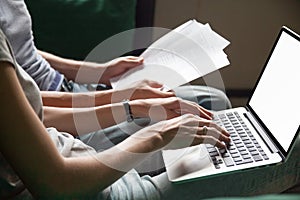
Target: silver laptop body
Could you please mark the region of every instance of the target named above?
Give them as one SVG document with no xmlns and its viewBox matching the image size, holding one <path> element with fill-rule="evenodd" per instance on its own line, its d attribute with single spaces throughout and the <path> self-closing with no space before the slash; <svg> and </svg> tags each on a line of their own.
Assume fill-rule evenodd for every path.
<svg viewBox="0 0 300 200">
<path fill-rule="evenodd" d="M 169 180 L 173 182 L 190 181 L 194 179 L 251 168 L 282 163 L 286 160 L 291 150 L 299 132 L 300 116 L 300 37 L 296 33 L 283 26 L 255 86 L 246 106 L 217 112 L 214 113 L 215 122 L 227 129 L 231 136 L 231 142 L 226 150 L 220 150 L 211 145 L 204 144 L 177 150 L 163 150 L 163 156 Z"/>
</svg>

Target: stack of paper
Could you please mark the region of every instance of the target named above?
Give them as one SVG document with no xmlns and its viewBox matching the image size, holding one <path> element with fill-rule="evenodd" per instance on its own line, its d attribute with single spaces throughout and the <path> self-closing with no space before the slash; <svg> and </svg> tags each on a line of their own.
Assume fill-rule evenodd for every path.
<svg viewBox="0 0 300 200">
<path fill-rule="evenodd" d="M 123 88 L 128 86 L 137 81 L 145 79 L 157 81 L 164 84 L 169 88 L 172 89 L 186 83 L 219 69 L 229 64 L 229 61 L 223 49 L 231 43 L 212 30 L 208 23 L 204 25 L 195 20 L 191 20 L 171 31 L 155 42 L 141 55 L 144 59 L 143 65 L 129 71 L 123 75 L 112 79 L 111 82 L 113 88 Z"/>
</svg>

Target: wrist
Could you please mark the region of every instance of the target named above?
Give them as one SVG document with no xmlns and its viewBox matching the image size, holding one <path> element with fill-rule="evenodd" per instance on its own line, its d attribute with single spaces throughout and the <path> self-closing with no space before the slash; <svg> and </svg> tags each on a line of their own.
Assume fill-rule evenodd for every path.
<svg viewBox="0 0 300 200">
<path fill-rule="evenodd" d="M 83 83 L 100 83 L 103 78 L 104 68 L 101 64 L 96 63 L 92 62 L 79 61 L 73 60 L 69 60 L 68 63 L 70 69 L 72 69 L 72 70 L 76 76 L 76 82 Z"/>
<path fill-rule="evenodd" d="M 165 143 L 164 132 L 164 128 L 161 123 L 158 123 L 151 125 L 144 128 L 139 131 L 135 134 L 134 135 L 136 139 L 143 140 L 141 141 L 140 141 L 148 152 L 154 152 L 163 149 L 166 144 Z"/>
<path fill-rule="evenodd" d="M 140 117 L 148 117 L 147 106 L 144 100 L 132 100 L 134 101 L 130 101 L 131 112 L 133 117 L 135 118 Z"/>
<path fill-rule="evenodd" d="M 110 85 L 108 84 L 109 80 L 106 77 L 105 73 L 106 69 L 106 66 L 104 64 L 92 62 L 83 62 L 83 65 L 81 65 L 85 68 L 83 68 L 86 73 L 89 74 L 90 77 L 92 77 L 92 82 L 95 83 L 103 83 L 107 85 Z"/>
<path fill-rule="evenodd" d="M 134 119 L 131 109 L 131 105 L 129 104 L 129 100 L 125 100 L 121 103 L 123 103 L 123 106 L 125 110 L 125 113 L 127 122 L 132 122 Z"/>
</svg>

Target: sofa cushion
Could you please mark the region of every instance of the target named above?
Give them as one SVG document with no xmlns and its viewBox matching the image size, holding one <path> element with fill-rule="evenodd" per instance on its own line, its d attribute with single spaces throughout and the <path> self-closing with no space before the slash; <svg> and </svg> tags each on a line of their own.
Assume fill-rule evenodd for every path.
<svg viewBox="0 0 300 200">
<path fill-rule="evenodd" d="M 84 59 L 89 52 L 97 45 L 104 40 L 113 35 L 135 27 L 135 18 L 136 0 L 37 0 L 25 0 L 33 20 L 33 28 L 36 46 L 40 49 L 66 57 L 77 59 Z"/>
</svg>

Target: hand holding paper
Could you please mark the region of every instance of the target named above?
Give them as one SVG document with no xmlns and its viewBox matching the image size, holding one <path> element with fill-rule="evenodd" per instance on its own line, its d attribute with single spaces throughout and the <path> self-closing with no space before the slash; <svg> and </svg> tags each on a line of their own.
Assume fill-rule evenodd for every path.
<svg viewBox="0 0 300 200">
<path fill-rule="evenodd" d="M 229 45 L 229 42 L 212 30 L 208 24 L 204 25 L 195 20 L 191 20 L 171 31 L 152 44 L 141 56 L 144 58 L 144 64 L 129 71 L 121 76 L 111 79 L 112 88 L 123 88 L 128 86 L 137 81 L 145 79 L 156 81 L 165 84 L 168 88 L 172 89 L 186 83 L 219 69 L 229 64 L 227 57 L 223 50 L 227 46 Z"/>
</svg>

